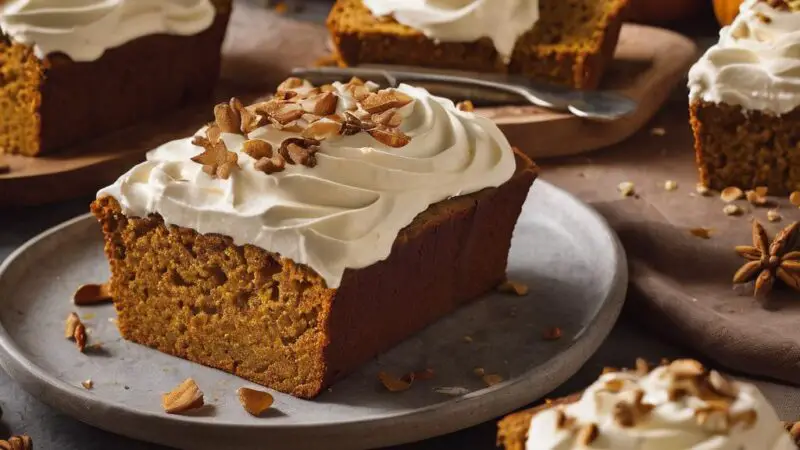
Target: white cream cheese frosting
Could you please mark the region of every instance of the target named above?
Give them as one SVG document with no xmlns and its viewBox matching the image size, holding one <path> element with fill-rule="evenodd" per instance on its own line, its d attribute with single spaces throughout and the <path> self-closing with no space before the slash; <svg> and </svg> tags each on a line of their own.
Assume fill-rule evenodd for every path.
<svg viewBox="0 0 800 450">
<path fill-rule="evenodd" d="M 729 382 L 715 372 L 696 378 L 682 378 L 673 371 L 675 364 L 700 364 L 689 360 L 679 360 L 668 366 L 658 367 L 646 375 L 632 372 L 616 372 L 606 374 L 586 390 L 578 402 L 549 409 L 538 414 L 532 420 L 525 450 L 571 450 L 575 449 L 622 450 L 797 450 L 779 420 L 775 411 L 755 386 L 743 383 Z M 724 380 L 728 394 L 724 396 L 711 394 L 708 385 L 711 378 L 717 381 Z M 580 432 L 594 426 L 593 433 Z M 588 438 L 590 444 L 581 443 Z"/>
<path fill-rule="evenodd" d="M 506 183 L 517 169 L 512 148 L 500 130 L 488 119 L 460 110 L 449 100 L 433 96 L 423 89 L 402 85 L 397 89 L 414 99 L 396 111 L 404 118 L 399 129 L 411 138 L 407 145 L 395 149 L 383 144 L 365 132 L 325 139 L 319 145 L 315 167 L 287 164 L 284 171 L 268 174 L 256 169 L 256 161 L 243 151 L 246 136 L 223 132 L 221 138 L 229 150 L 237 154 L 239 167 L 226 179 L 209 176 L 200 165 L 189 160 L 203 151 L 188 138 L 170 142 L 148 153 L 146 161 L 136 166 L 110 186 L 100 191 L 97 197 L 114 196 L 126 215 L 143 217 L 151 213 L 159 213 L 166 223 L 191 228 L 200 233 L 218 233 L 232 237 L 236 245 L 251 244 L 307 265 L 323 277 L 328 287 L 337 289 L 346 268 L 364 268 L 388 257 L 398 233 L 430 205 L 453 196 L 463 195 Z M 268 141 L 276 150 L 284 140 L 299 135 L 267 124 L 249 133 L 248 138 Z M 356 102 L 343 84 L 335 83 L 339 112 L 355 109 Z"/>
<path fill-rule="evenodd" d="M 211 26 L 215 16 L 215 9 L 210 0 L 11 0 L 0 6 L 0 29 L 15 41 L 34 46 L 36 54 L 42 58 L 51 53 L 62 52 L 76 61 L 92 61 L 101 57 L 106 50 L 117 47 L 137 38 L 155 34 L 188 35 L 198 34 Z"/>
<path fill-rule="evenodd" d="M 690 100 L 701 100 L 714 103 L 722 103 L 739 106 L 746 110 L 764 111 L 776 115 L 785 114 L 800 106 L 800 12 L 774 8 L 765 2 L 757 0 L 746 0 L 741 6 L 739 14 L 731 25 L 721 30 L 719 42 L 710 48 L 691 69 L 689 75 Z"/>
<path fill-rule="evenodd" d="M 532 29 L 539 18 L 539 0 L 364 0 L 364 3 L 376 17 L 391 15 L 400 23 L 415 28 L 434 40 L 444 42 L 471 42 L 486 37 L 492 40 L 498 53 L 506 62 L 510 61 L 517 40 L 525 33 Z"/>
</svg>

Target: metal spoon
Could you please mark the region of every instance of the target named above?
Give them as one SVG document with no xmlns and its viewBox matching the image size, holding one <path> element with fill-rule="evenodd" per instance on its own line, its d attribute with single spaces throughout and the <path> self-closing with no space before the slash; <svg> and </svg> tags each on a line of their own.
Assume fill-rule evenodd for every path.
<svg viewBox="0 0 800 450">
<path fill-rule="evenodd" d="M 377 67 L 320 67 L 318 68 L 297 68 L 292 71 L 293 76 L 307 79 L 315 84 L 330 83 L 334 81 L 344 81 L 354 76 L 392 87 L 396 87 L 402 83 L 422 85 L 432 92 L 458 101 L 468 99 L 479 105 L 515 104 L 526 103 L 553 110 L 569 112 L 579 117 L 601 121 L 613 121 L 636 111 L 637 103 L 626 96 L 610 91 L 583 91 L 557 86 L 538 83 L 522 76 L 460 75 L 455 75 L 447 73 Z"/>
</svg>

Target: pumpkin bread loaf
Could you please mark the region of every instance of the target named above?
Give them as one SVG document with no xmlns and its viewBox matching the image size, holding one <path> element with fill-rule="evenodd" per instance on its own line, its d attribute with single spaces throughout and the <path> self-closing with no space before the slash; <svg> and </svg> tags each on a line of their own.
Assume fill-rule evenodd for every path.
<svg viewBox="0 0 800 450">
<path fill-rule="evenodd" d="M 721 30 L 719 43 L 710 48 L 691 70 L 689 76 L 690 98 L 690 122 L 694 136 L 696 159 L 701 185 L 720 190 L 733 185 L 746 190 L 762 186 L 768 187 L 769 193 L 778 195 L 800 190 L 800 56 L 796 50 L 800 45 L 800 2 L 777 0 L 747 0 L 742 4 L 740 13 L 730 26 Z"/>
<path fill-rule="evenodd" d="M 539 17 L 532 29 L 518 38 L 508 61 L 499 54 L 491 39 L 481 38 L 471 42 L 439 41 L 428 37 L 421 31 L 399 23 L 390 16 L 375 17 L 362 0 L 337 0 L 328 18 L 327 24 L 335 47 L 335 56 L 341 66 L 352 66 L 371 63 L 405 65 L 483 72 L 522 74 L 543 81 L 585 89 L 595 89 L 614 53 L 628 0 L 539 0 Z"/>
<path fill-rule="evenodd" d="M 0 153 L 34 156 L 42 155 L 164 113 L 183 105 L 209 97 L 218 79 L 221 48 L 232 6 L 232 0 L 203 0 L 212 3 L 216 13 L 210 26 L 197 34 L 187 35 L 159 34 L 145 35 L 105 50 L 100 57 L 90 56 L 76 60 L 62 50 L 40 55 L 35 42 L 19 42 L 12 32 L 2 28 L 3 5 L 0 9 Z M 58 15 L 58 11 L 50 11 L 53 15 L 49 20 L 74 20 L 70 14 Z M 35 9 L 29 17 L 40 13 Z M 53 45 L 58 48 L 63 42 L 57 42 Z M 132 0 L 128 0 L 135 7 L 139 7 Z"/>
<path fill-rule="evenodd" d="M 206 135 L 170 143 L 148 155 L 148 159 L 98 195 L 91 208 L 102 226 L 119 329 L 126 339 L 227 372 L 301 398 L 311 398 L 364 363 L 503 281 L 513 229 L 538 170 L 528 157 L 511 148 L 491 121 L 458 111 L 452 103 L 411 87 L 373 92 L 371 86 L 355 80 L 346 85 L 315 87 L 290 80 L 293 91 L 282 91 L 272 100 L 244 109 L 236 99 L 215 109 L 216 121 L 204 129 Z M 449 180 L 471 194 L 448 196 L 425 207 L 418 199 Z M 339 274 L 331 262 L 351 251 L 355 257 L 374 252 L 381 253 L 356 268 L 347 262 Z M 385 227 L 397 213 L 407 214 L 394 232 Z M 463 139 L 450 142 L 451 133 L 465 133 L 467 140 L 485 136 L 468 145 Z M 464 128 L 455 128 L 443 114 L 463 122 Z M 432 129 L 408 130 L 408 126 L 431 125 Z M 242 208 L 248 216 L 240 217 L 229 208 Z M 376 221 L 364 234 L 357 227 Z M 194 202 L 207 205 L 196 210 L 185 204 Z M 413 203 L 421 212 L 402 212 Z M 383 210 L 384 199 L 391 199 L 391 210 Z M 221 215 L 209 215 L 220 204 Z M 237 201 L 227 204 L 227 192 Z M 300 134 L 316 138 L 286 137 Z M 243 232 L 251 224 L 257 231 Z"/>
</svg>

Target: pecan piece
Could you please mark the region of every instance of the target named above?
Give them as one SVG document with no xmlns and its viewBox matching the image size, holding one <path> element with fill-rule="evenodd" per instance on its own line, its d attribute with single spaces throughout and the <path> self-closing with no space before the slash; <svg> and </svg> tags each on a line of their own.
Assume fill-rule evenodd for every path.
<svg viewBox="0 0 800 450">
<path fill-rule="evenodd" d="M 258 160 L 262 158 L 267 158 L 272 157 L 273 153 L 272 145 L 268 142 L 258 139 L 253 140 L 249 140 L 244 142 L 243 147 L 243 152 L 255 159 Z"/>
<path fill-rule="evenodd" d="M 360 102 L 363 109 L 372 114 L 378 114 L 394 108 L 400 108 L 412 102 L 413 98 L 402 92 L 392 89 L 386 89 L 369 95 Z"/>
<path fill-rule="evenodd" d="M 325 120 L 320 120 L 313 123 L 303 130 L 302 135 L 304 138 L 308 138 L 320 141 L 339 135 L 342 128 L 342 125 L 336 122 Z"/>
<path fill-rule="evenodd" d="M 395 148 L 403 147 L 410 142 L 410 138 L 398 129 L 392 129 L 383 126 L 370 129 L 367 132 L 378 141 L 390 147 Z"/>
<path fill-rule="evenodd" d="M 275 155 L 271 157 L 264 157 L 260 159 L 254 164 L 254 168 L 259 171 L 269 174 L 280 172 L 285 169 L 285 161 L 283 157 L 279 155 Z"/>
<path fill-rule="evenodd" d="M 283 141 L 279 149 L 279 153 L 285 160 L 288 164 L 300 164 L 309 167 L 314 167 L 316 163 L 315 155 L 319 150 L 320 141 L 314 139 L 304 138 L 289 138 Z"/>
</svg>

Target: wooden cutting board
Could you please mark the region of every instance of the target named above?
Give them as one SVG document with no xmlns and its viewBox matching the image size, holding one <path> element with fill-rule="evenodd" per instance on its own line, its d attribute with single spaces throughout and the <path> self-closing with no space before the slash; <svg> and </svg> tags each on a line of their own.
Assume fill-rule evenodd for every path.
<svg viewBox="0 0 800 450">
<path fill-rule="evenodd" d="M 239 2 L 234 11 L 223 51 L 223 69 L 219 87 L 212 102 L 191 107 L 64 150 L 56 155 L 39 158 L 0 155 L 0 165 L 10 165 L 10 173 L 0 174 L 0 205 L 30 205 L 63 200 L 89 194 L 110 183 L 130 167 L 143 159 L 146 152 L 166 141 L 190 135 L 211 118 L 212 105 L 233 95 L 248 99 L 268 93 L 295 67 L 311 65 L 329 53 L 327 33 L 322 25 L 292 20 L 266 9 Z M 604 81 L 603 88 L 621 91 L 640 103 L 636 114 L 611 123 L 590 122 L 567 114 L 550 112 L 536 107 L 511 106 L 479 109 L 479 113 L 491 118 L 499 124 L 512 143 L 538 159 L 586 152 L 622 141 L 642 127 L 660 107 L 674 86 L 682 80 L 688 67 L 696 58 L 697 48 L 691 40 L 670 31 L 627 23 L 623 28 L 615 58 Z"/>
</svg>

